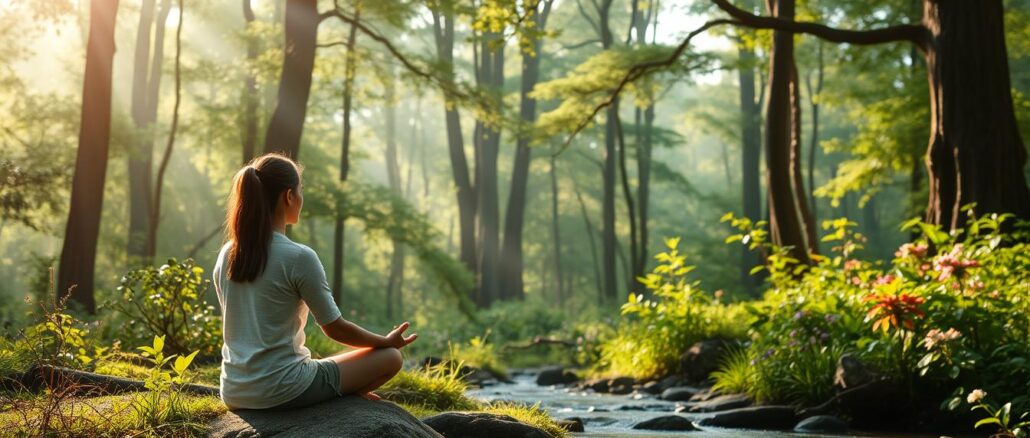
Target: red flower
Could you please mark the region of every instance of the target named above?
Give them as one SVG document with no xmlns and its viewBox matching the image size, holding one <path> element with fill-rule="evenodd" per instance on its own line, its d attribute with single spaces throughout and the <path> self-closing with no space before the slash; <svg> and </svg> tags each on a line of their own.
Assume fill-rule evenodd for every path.
<svg viewBox="0 0 1030 438">
<path fill-rule="evenodd" d="M 886 332 L 891 328 L 904 328 L 908 330 L 914 330 L 914 317 L 922 317 L 926 314 L 918 307 L 926 301 L 920 297 L 902 293 L 898 295 L 883 295 L 871 294 L 865 297 L 863 301 L 868 302 L 874 302 L 873 306 L 868 312 L 865 321 L 875 320 L 872 327 L 873 331 L 880 330 Z"/>
</svg>

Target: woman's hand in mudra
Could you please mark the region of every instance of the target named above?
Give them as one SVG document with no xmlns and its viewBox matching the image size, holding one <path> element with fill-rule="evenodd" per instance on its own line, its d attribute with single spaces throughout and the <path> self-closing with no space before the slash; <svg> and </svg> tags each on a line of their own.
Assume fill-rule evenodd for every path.
<svg viewBox="0 0 1030 438">
<path fill-rule="evenodd" d="M 386 343 L 383 347 L 402 348 L 413 342 L 417 338 L 417 334 L 413 334 L 406 336 L 404 335 L 404 331 L 408 329 L 410 325 L 408 322 L 405 322 L 395 328 L 385 336 Z"/>
</svg>

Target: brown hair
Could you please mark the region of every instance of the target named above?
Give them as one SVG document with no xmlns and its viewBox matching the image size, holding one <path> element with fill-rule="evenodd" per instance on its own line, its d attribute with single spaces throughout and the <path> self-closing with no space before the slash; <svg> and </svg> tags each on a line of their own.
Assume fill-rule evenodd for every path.
<svg viewBox="0 0 1030 438">
<path fill-rule="evenodd" d="M 263 271 L 267 261 L 269 244 L 272 236 L 272 223 L 274 211 L 279 197 L 284 191 L 292 189 L 296 192 L 300 183 L 301 167 L 285 155 L 273 153 L 263 155 L 254 159 L 235 174 L 229 198 L 225 225 L 227 242 L 232 242 L 227 257 L 227 279 L 238 282 L 250 282 L 257 278 Z"/>
</svg>

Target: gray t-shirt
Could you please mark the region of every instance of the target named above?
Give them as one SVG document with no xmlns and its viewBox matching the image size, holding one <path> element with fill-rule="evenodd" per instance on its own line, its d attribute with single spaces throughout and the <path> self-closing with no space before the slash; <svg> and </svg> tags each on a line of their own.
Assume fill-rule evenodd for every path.
<svg viewBox="0 0 1030 438">
<path fill-rule="evenodd" d="M 213 272 L 213 281 L 222 311 L 223 346 L 220 380 L 220 396 L 229 408 L 259 409 L 272 407 L 289 401 L 301 394 L 315 378 L 316 368 L 305 345 L 305 328 L 309 310 L 318 324 L 325 325 L 338 319 L 342 314 L 333 299 L 324 270 L 315 252 L 306 246 L 295 243 L 279 232 L 273 232 L 265 270 L 253 281 L 245 284 L 228 280 L 226 259 L 231 242 L 223 246 Z"/>
</svg>

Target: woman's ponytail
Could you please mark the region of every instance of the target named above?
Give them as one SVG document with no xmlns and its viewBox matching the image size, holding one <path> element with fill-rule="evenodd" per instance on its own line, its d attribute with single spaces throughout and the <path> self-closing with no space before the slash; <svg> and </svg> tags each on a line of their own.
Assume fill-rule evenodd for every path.
<svg viewBox="0 0 1030 438">
<path fill-rule="evenodd" d="M 272 235 L 272 221 L 279 195 L 286 190 L 291 189 L 296 190 L 300 182 L 300 170 L 298 165 L 288 158 L 278 154 L 268 154 L 255 159 L 249 164 L 238 171 L 233 180 L 233 185 L 228 204 L 226 220 L 226 240 L 232 243 L 227 255 L 227 275 L 230 280 L 237 282 L 250 282 L 257 278 L 263 271 L 268 258 L 269 245 Z"/>
</svg>

